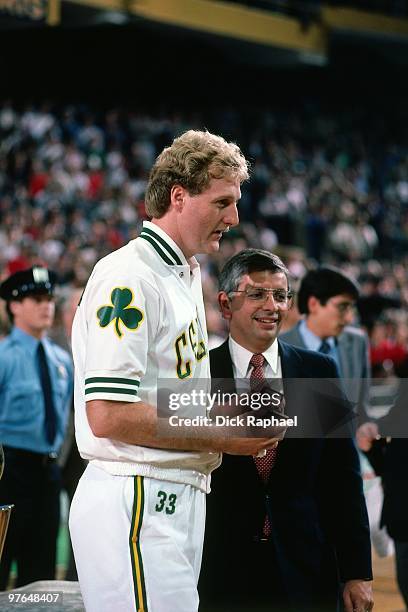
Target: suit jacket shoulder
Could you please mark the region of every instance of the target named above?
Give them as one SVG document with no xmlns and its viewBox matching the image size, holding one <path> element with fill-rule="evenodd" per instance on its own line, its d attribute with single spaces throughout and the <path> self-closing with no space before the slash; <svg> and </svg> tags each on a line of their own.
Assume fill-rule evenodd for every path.
<svg viewBox="0 0 408 612">
<path fill-rule="evenodd" d="M 306 348 L 302 337 L 299 330 L 299 321 L 297 324 L 286 332 L 282 333 L 279 337 L 279 339 L 289 344 L 299 347 Z"/>
<path fill-rule="evenodd" d="M 368 344 L 368 338 L 366 332 L 361 329 L 351 326 L 347 326 L 340 335 L 338 339 L 340 345 L 346 342 L 352 344 L 355 348 L 359 348 L 361 350 L 367 350 Z"/>
<path fill-rule="evenodd" d="M 363 329 L 349 325 L 344 328 L 343 333 L 359 339 L 365 343 L 367 339 L 367 335 L 365 331 Z"/>
</svg>

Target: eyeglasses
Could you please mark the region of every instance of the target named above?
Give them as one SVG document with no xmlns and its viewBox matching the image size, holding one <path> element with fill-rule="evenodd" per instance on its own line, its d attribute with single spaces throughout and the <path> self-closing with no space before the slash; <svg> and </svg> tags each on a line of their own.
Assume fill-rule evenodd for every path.
<svg viewBox="0 0 408 612">
<path fill-rule="evenodd" d="M 292 292 L 281 289 L 274 289 L 259 287 L 248 287 L 243 290 L 238 290 L 230 292 L 228 295 L 232 295 L 236 293 L 244 293 L 249 300 L 259 303 L 265 303 L 270 295 L 272 295 L 274 302 L 282 308 L 288 308 L 288 307 L 293 296 Z"/>
<path fill-rule="evenodd" d="M 345 302 L 333 303 L 332 301 L 332 305 L 336 308 L 340 315 L 344 315 L 348 312 L 354 310 L 355 306 L 354 302 Z"/>
</svg>

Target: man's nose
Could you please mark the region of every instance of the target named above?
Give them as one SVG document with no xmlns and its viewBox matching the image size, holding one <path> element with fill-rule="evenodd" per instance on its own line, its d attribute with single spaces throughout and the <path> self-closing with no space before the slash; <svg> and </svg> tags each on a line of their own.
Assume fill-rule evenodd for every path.
<svg viewBox="0 0 408 612">
<path fill-rule="evenodd" d="M 349 306 L 343 315 L 343 320 L 345 324 L 349 324 L 353 323 L 355 315 L 354 306 Z"/>
<path fill-rule="evenodd" d="M 265 293 L 265 298 L 264 305 L 270 305 L 270 302 L 272 302 L 273 309 L 276 309 L 276 302 L 272 291 L 268 291 L 266 292 Z"/>
<path fill-rule="evenodd" d="M 226 213 L 223 220 L 226 225 L 230 226 L 234 226 L 238 225 L 239 221 L 239 216 L 238 211 L 236 203 L 232 204 L 226 209 Z"/>
</svg>

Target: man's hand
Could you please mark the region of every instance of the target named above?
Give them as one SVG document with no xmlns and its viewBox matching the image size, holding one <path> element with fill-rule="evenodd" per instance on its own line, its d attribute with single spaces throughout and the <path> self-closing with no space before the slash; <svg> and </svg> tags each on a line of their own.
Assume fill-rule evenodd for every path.
<svg viewBox="0 0 408 612">
<path fill-rule="evenodd" d="M 373 608 L 374 604 L 372 590 L 372 582 L 356 579 L 353 580 L 346 581 L 343 593 L 343 597 L 345 608 L 345 612 L 370 612 Z"/>
<path fill-rule="evenodd" d="M 256 456 L 270 448 L 274 448 L 277 446 L 279 439 L 275 438 L 230 438 L 224 442 L 222 452 L 234 455 L 249 455 Z"/>
<path fill-rule="evenodd" d="M 289 418 L 284 412 L 285 401 L 282 395 L 278 392 L 274 392 L 276 396 L 280 396 L 280 402 L 262 407 L 258 409 L 248 409 L 246 406 L 245 410 L 237 403 L 231 402 L 227 404 L 219 404 L 214 406 L 209 415 L 215 422 L 217 418 L 227 418 L 225 428 L 222 433 L 221 427 L 216 427 L 221 435 L 225 434 L 236 442 L 235 436 L 247 439 L 270 440 L 279 441 L 283 439 L 287 429 L 286 425 L 281 425 L 269 424 L 269 420 L 276 420 L 283 421 Z M 236 425 L 228 424 L 236 417 L 242 420 L 242 424 Z M 258 453 L 234 453 L 229 454 L 252 454 L 256 455 Z M 248 420 L 249 417 L 255 421 Z M 231 452 L 223 450 L 222 452 Z"/>
<path fill-rule="evenodd" d="M 359 449 L 366 452 L 370 450 L 374 441 L 380 438 L 378 427 L 376 423 L 370 422 L 366 422 L 360 426 L 357 430 L 356 435 L 356 439 Z"/>
</svg>

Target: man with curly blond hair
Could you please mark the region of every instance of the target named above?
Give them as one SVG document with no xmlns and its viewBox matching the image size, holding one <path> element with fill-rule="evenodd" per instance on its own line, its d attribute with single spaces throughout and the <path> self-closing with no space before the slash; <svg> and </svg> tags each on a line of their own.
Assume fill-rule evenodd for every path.
<svg viewBox="0 0 408 612">
<path fill-rule="evenodd" d="M 77 443 L 82 456 L 90 462 L 79 484 L 71 507 L 70 527 L 81 589 L 87 611 L 104 612 L 119 611 L 192 612 L 198 608 L 197 580 L 200 568 L 204 527 L 205 495 L 209 490 L 210 472 L 220 464 L 220 452 L 253 455 L 274 444 L 274 439 L 179 436 L 160 436 L 157 431 L 157 393 L 160 389 L 160 380 L 170 380 L 180 393 L 190 390 L 200 381 L 210 382 L 207 335 L 199 266 L 194 254 L 217 252 L 222 233 L 238 223 L 237 203 L 241 195 L 240 184 L 248 178 L 248 165 L 238 146 L 208 132 L 187 131 L 159 155 L 152 169 L 146 194 L 146 208 L 152 220 L 144 223 L 140 237 L 96 263 L 74 320 L 72 342 L 76 372 L 75 401 Z"/>
</svg>

